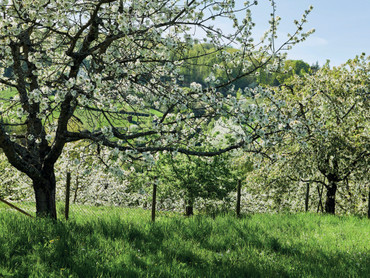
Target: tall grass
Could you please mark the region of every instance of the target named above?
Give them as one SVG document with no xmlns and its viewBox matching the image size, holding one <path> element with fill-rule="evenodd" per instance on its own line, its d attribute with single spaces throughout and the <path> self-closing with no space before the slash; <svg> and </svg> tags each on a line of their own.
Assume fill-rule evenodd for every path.
<svg viewBox="0 0 370 278">
<path fill-rule="evenodd" d="M 103 213 L 105 209 L 94 210 L 94 217 L 74 214 L 69 222 L 61 221 L 55 222 L 45 219 L 30 219 L 18 214 L 2 211 L 0 215 L 0 277 L 367 277 L 370 272 L 370 223 L 367 219 L 316 215 L 312 214 L 253 215 L 238 219 L 231 215 L 219 216 L 214 219 L 204 216 L 196 216 L 189 218 L 170 213 L 160 213 L 156 223 L 149 222 L 149 211 L 137 209 L 115 209 L 111 208 Z"/>
</svg>

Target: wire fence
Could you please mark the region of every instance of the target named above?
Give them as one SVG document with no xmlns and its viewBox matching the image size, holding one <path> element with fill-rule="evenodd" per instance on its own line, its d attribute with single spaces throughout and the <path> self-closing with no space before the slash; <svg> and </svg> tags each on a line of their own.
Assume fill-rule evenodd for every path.
<svg viewBox="0 0 370 278">
<path fill-rule="evenodd" d="M 109 190 L 109 185 L 105 184 L 96 186 L 97 190 L 86 195 L 84 191 L 87 188 L 82 187 L 77 180 L 72 178 L 70 174 L 66 174 L 65 180 L 58 184 L 56 195 L 56 210 L 59 219 L 77 218 L 96 219 L 107 214 L 118 213 L 128 213 L 127 208 L 142 208 L 147 214 L 149 219 L 155 220 L 156 214 L 167 213 L 179 213 L 183 214 L 185 211 L 185 205 L 184 200 L 177 195 L 170 196 L 159 194 L 156 182 L 144 186 L 144 190 L 137 192 L 130 192 L 123 190 L 125 186 L 113 188 L 111 194 L 103 194 L 104 190 Z M 324 208 L 323 193 L 324 189 L 313 185 L 306 184 L 297 189 L 292 196 L 285 195 L 286 199 L 276 200 L 272 199 L 268 195 L 264 196 L 259 193 L 254 194 L 250 192 L 248 188 L 242 187 L 242 181 L 236 181 L 235 191 L 230 193 L 227 199 L 217 201 L 198 198 L 194 201 L 194 206 L 199 212 L 213 215 L 221 211 L 234 213 L 238 216 L 242 214 L 261 212 L 282 212 L 280 211 L 299 212 L 307 211 L 316 212 L 323 212 Z M 10 210 L 32 217 L 36 217 L 36 205 L 33 191 L 30 186 L 28 191 L 23 191 L 20 198 L 18 194 L 14 200 L 11 196 L 0 196 L 0 211 Z M 361 204 L 361 211 L 366 212 L 370 214 L 368 207 L 370 204 L 364 199 Z M 341 202 L 338 200 L 338 214 L 347 214 L 348 208 L 342 207 Z"/>
<path fill-rule="evenodd" d="M 166 212 L 184 213 L 185 202 L 174 195 L 174 198 L 161 196 L 157 194 L 157 184 L 154 180 L 150 190 L 130 193 L 126 192 L 120 195 L 122 201 L 118 204 L 110 199 L 97 197 L 89 200 L 78 195 L 83 192 L 78 188 L 76 184 L 71 184 L 71 174 L 67 173 L 66 178 L 65 187 L 61 186 L 57 188 L 56 199 L 56 210 L 59 219 L 65 219 L 81 217 L 92 218 L 98 218 L 105 214 L 116 213 L 122 212 L 127 213 L 127 208 L 141 208 L 148 211 L 148 218 L 151 214 L 151 220 L 155 222 L 156 214 Z M 36 206 L 34 192 L 29 190 L 22 195 L 25 197 L 15 200 L 8 198 L 0 198 L 0 210 L 12 210 L 34 218 L 36 215 Z M 240 197 L 234 196 L 238 201 L 236 204 L 236 214 L 239 215 L 241 211 L 241 192 L 240 187 L 241 183 L 239 180 L 238 185 L 238 190 L 234 193 Z M 211 206 L 207 201 L 197 197 L 194 203 L 194 207 L 203 208 Z M 230 206 L 230 200 L 224 200 L 224 207 L 227 202 Z M 117 200 L 117 196 L 113 196 L 113 200 Z M 222 205 L 220 201 L 218 205 Z M 214 201 L 212 205 L 215 206 Z"/>
</svg>

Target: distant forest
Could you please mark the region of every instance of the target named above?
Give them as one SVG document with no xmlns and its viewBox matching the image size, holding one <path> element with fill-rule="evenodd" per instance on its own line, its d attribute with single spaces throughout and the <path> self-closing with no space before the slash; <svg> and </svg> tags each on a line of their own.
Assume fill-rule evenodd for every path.
<svg viewBox="0 0 370 278">
<path fill-rule="evenodd" d="M 206 86 L 208 76 L 209 77 L 212 72 L 216 80 L 219 79 L 221 83 L 229 77 L 228 75 L 237 75 L 237 72 L 231 73 L 227 72 L 228 65 L 224 63 L 224 58 L 216 54 L 217 50 L 213 48 L 211 44 L 195 44 L 193 48 L 190 52 L 184 54 L 184 62 L 180 73 L 184 78 L 180 81 L 184 87 L 190 87 L 191 82 L 195 82 Z M 284 83 L 295 74 L 301 76 L 306 73 L 313 73 L 319 69 L 318 61 L 313 66 L 301 60 L 286 60 L 278 71 L 274 72 L 268 72 L 264 67 L 260 69 L 254 74 L 249 74 L 245 77 L 234 82 L 233 85 L 237 91 L 247 87 L 252 88 L 261 85 L 278 86 Z M 5 69 L 4 76 L 7 77 L 12 77 L 13 71 L 11 67 Z M 238 50 L 230 47 L 226 51 L 231 55 Z M 219 65 L 222 67 L 215 69 L 214 65 Z"/>
<path fill-rule="evenodd" d="M 216 55 L 216 50 L 209 44 L 196 44 L 190 52 L 186 54 L 189 57 L 195 57 L 186 59 L 181 72 L 184 77 L 183 85 L 187 88 L 192 82 L 196 82 L 205 85 L 207 78 L 212 73 L 214 74 L 215 78 L 220 80 L 220 83 L 228 77 L 227 66 L 224 61 L 225 58 L 220 55 Z M 276 72 L 268 72 L 264 67 L 258 70 L 256 74 L 250 74 L 232 84 L 234 85 L 236 90 L 248 87 L 252 88 L 261 85 L 277 86 L 284 83 L 295 74 L 301 76 L 306 73 L 315 73 L 319 68 L 318 62 L 312 65 L 309 64 L 301 60 L 286 60 Z M 238 50 L 230 47 L 226 51 L 231 55 Z M 221 68 L 215 69 L 213 65 L 221 65 Z M 230 73 L 230 75 L 239 75 L 235 71 L 234 73 Z"/>
</svg>

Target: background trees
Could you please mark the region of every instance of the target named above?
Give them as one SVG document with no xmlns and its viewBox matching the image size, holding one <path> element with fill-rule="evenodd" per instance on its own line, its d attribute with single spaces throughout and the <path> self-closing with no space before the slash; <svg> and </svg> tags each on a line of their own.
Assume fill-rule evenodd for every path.
<svg viewBox="0 0 370 278">
<path fill-rule="evenodd" d="M 356 194 L 366 197 L 370 149 L 369 142 L 369 68 L 369 59 L 362 55 L 341 66 L 332 68 L 326 65 L 314 74 L 301 77 L 296 76 L 286 84 L 275 90 L 278 99 L 287 103 L 290 108 L 286 110 L 292 120 L 287 127 L 291 131 L 284 140 L 285 147 L 280 148 L 287 158 L 282 166 L 292 180 L 321 183 L 326 189 L 325 211 L 329 213 L 335 213 L 336 195 L 339 185 L 345 197 L 351 199 L 356 186 L 363 188 Z"/>
<path fill-rule="evenodd" d="M 227 197 L 231 191 L 235 191 L 236 185 L 232 170 L 230 166 L 230 158 L 226 154 L 209 158 L 195 157 L 189 157 L 182 155 L 178 155 L 175 157 L 168 155 L 162 159 L 160 176 L 164 181 L 164 186 L 173 187 L 179 191 L 181 196 L 184 201 L 185 213 L 188 216 L 192 215 L 194 210 L 194 203 L 197 198 L 201 198 L 206 201 L 209 200 L 221 200 Z"/>
</svg>

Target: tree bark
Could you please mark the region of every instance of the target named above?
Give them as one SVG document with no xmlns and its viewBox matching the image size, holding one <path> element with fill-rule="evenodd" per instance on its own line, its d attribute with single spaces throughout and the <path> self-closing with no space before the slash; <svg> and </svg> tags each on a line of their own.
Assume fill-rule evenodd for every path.
<svg viewBox="0 0 370 278">
<path fill-rule="evenodd" d="M 56 183 L 54 173 L 49 174 L 46 178 L 41 181 L 40 180 L 36 181 L 33 181 L 33 186 L 35 194 L 36 202 L 36 217 L 49 217 L 53 219 L 57 219 L 56 204 L 56 197 L 55 199 L 56 191 Z"/>
<path fill-rule="evenodd" d="M 185 207 L 185 216 L 190 216 L 194 214 L 193 211 L 194 200 L 191 198 L 190 198 L 186 200 Z"/>
<path fill-rule="evenodd" d="M 337 189 L 337 183 L 335 182 L 329 182 L 329 186 L 327 188 L 327 193 L 325 205 L 325 212 L 331 214 L 335 214 L 335 196 Z"/>
<path fill-rule="evenodd" d="M 190 216 L 193 215 L 193 206 L 191 205 L 186 205 L 185 210 L 185 214 L 186 216 Z"/>
</svg>

